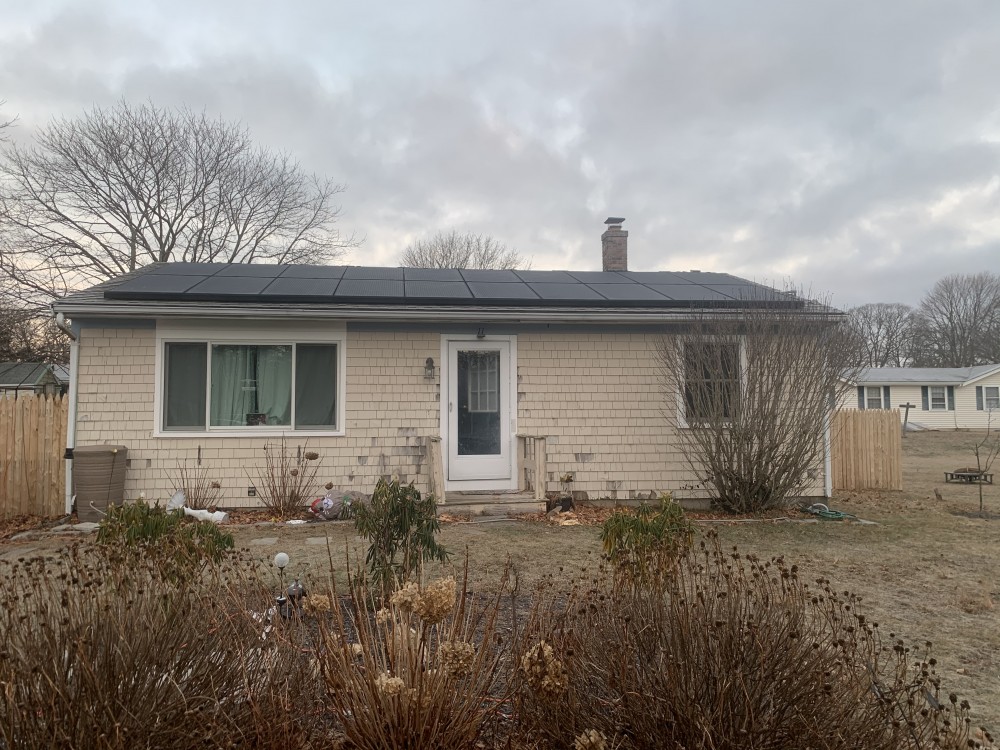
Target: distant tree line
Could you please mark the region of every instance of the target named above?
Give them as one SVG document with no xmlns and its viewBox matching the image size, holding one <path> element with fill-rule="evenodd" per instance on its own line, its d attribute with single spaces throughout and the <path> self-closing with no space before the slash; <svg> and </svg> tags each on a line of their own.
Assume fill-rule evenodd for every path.
<svg viewBox="0 0 1000 750">
<path fill-rule="evenodd" d="M 848 328 L 861 356 L 863 367 L 963 367 L 1000 362 L 1000 275 L 988 272 L 973 274 L 953 274 L 939 280 L 916 307 L 893 303 L 875 303 L 858 306 L 849 311 Z"/>
</svg>

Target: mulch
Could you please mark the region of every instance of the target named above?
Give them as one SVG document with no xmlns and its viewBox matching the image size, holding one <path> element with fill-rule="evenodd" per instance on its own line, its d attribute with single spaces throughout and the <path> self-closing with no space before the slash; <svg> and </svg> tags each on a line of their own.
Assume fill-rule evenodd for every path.
<svg viewBox="0 0 1000 750">
<path fill-rule="evenodd" d="M 634 512 L 634 507 L 594 506 L 581 504 L 568 511 L 549 514 L 545 513 L 524 514 L 517 517 L 522 520 L 556 526 L 602 526 L 615 512 Z M 749 521 L 772 521 L 780 519 L 802 519 L 810 516 L 796 508 L 775 509 L 755 514 L 733 514 L 720 511 L 686 511 L 685 514 L 689 520 L 696 523 L 700 521 L 724 523 L 728 522 L 737 523 Z"/>
<path fill-rule="evenodd" d="M 63 521 L 66 516 L 60 516 L 48 517 L 36 515 L 19 515 L 14 517 L 0 519 L 0 540 L 5 540 L 25 531 L 32 531 L 42 529 L 59 521 Z"/>
</svg>

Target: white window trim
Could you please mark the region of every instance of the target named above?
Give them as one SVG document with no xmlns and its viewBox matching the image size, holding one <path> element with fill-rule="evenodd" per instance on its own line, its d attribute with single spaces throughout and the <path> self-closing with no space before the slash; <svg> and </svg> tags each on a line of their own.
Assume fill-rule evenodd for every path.
<svg viewBox="0 0 1000 750">
<path fill-rule="evenodd" d="M 947 386 L 928 386 L 928 411 L 948 411 L 948 391 Z M 934 406 L 934 390 L 939 389 L 943 392 L 944 406 Z"/>
<path fill-rule="evenodd" d="M 191 321 L 180 323 L 176 321 L 158 321 L 156 330 L 153 437 L 160 438 L 252 438 L 290 436 L 301 437 L 337 437 L 346 435 L 345 425 L 346 409 L 346 328 L 343 323 L 333 322 L 312 323 L 305 321 L 284 322 L 251 320 L 228 323 Z M 163 430 L 164 410 L 164 385 L 165 343 L 184 343 L 281 345 L 302 344 L 335 344 L 337 348 L 337 367 L 336 430 L 311 429 L 296 430 L 293 425 L 249 427 L 236 429 L 207 427 L 203 430 Z M 210 389 L 210 380 L 205 386 Z"/>
<path fill-rule="evenodd" d="M 679 383 L 676 392 L 677 416 L 677 426 L 682 429 L 689 429 L 703 427 L 701 423 L 689 424 L 687 420 L 685 392 L 686 382 L 686 371 L 683 383 Z M 747 365 L 745 338 L 741 335 L 736 342 L 739 349 L 739 377 L 738 386 L 741 392 L 746 375 Z M 684 337 L 680 336 L 680 356 L 684 357 L 684 350 L 688 340 Z M 721 343 L 733 343 L 729 337 L 717 337 Z M 704 342 L 716 340 L 712 337 L 705 337 Z"/>
</svg>

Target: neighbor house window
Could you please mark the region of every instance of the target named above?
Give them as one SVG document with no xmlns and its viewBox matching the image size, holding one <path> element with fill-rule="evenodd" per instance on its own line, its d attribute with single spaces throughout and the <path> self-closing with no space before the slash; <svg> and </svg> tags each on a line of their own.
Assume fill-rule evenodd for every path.
<svg viewBox="0 0 1000 750">
<path fill-rule="evenodd" d="M 685 381 L 684 388 L 686 420 L 688 424 L 708 421 L 732 419 L 738 406 L 739 384 L 739 346 L 735 343 L 700 342 L 696 344 L 688 343 L 684 347 L 685 365 Z"/>
<path fill-rule="evenodd" d="M 879 386 L 868 386 L 865 390 L 866 397 L 865 404 L 865 409 L 883 409 L 882 396 L 882 388 Z"/>
<path fill-rule="evenodd" d="M 297 343 L 255 344 L 208 341 L 164 343 L 163 429 L 168 431 L 237 430 L 276 428 L 320 430 L 337 430 L 338 344 Z"/>
<path fill-rule="evenodd" d="M 930 408 L 933 410 L 947 410 L 947 391 L 945 386 L 932 386 L 929 388 Z"/>
<path fill-rule="evenodd" d="M 986 386 L 984 389 L 984 405 L 987 410 L 1000 410 L 1000 386 Z"/>
</svg>

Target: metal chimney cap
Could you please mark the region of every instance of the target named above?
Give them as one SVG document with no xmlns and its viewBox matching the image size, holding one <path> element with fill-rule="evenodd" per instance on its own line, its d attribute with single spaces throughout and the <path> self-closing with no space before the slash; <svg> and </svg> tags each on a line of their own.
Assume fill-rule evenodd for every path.
<svg viewBox="0 0 1000 750">
<path fill-rule="evenodd" d="M 608 225 L 621 225 L 625 221 L 625 217 L 608 217 L 604 223 Z"/>
</svg>

